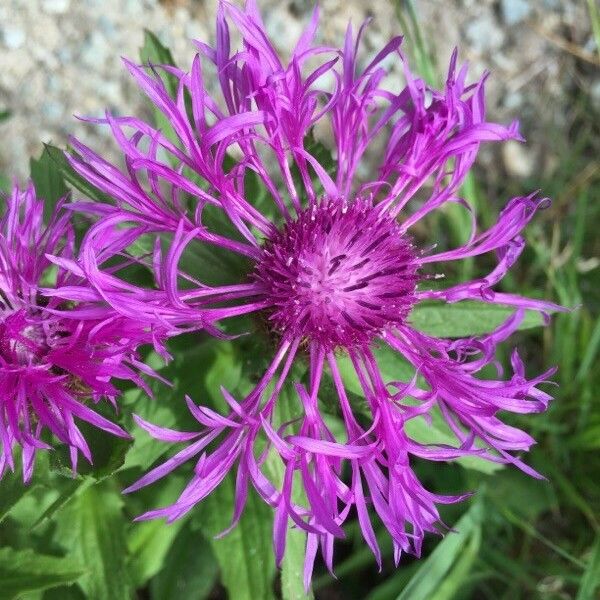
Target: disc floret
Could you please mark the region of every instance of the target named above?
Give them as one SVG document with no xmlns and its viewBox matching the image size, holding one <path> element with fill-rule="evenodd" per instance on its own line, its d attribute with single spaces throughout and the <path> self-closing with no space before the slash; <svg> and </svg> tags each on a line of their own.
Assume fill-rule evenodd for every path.
<svg viewBox="0 0 600 600">
<path fill-rule="evenodd" d="M 405 321 L 414 302 L 414 294 L 418 277 L 414 250 L 409 238 L 403 234 L 397 221 L 381 211 L 368 198 L 358 198 L 351 202 L 326 198 L 310 205 L 273 234 L 264 245 L 263 256 L 256 269 L 256 278 L 266 287 L 266 294 L 274 301 L 269 317 L 273 327 L 280 335 L 306 338 L 327 348 L 364 346 L 387 328 Z"/>
</svg>

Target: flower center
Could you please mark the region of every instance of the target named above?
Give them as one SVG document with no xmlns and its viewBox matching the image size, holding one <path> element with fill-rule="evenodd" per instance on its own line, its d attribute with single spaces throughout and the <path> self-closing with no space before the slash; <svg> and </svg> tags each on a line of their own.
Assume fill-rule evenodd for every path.
<svg viewBox="0 0 600 600">
<path fill-rule="evenodd" d="M 274 303 L 268 318 L 280 334 L 306 338 L 317 342 L 328 349 L 365 345 L 387 328 L 405 320 L 414 302 L 414 293 L 418 277 L 414 250 L 409 239 L 404 236 L 395 220 L 380 212 L 370 200 L 359 198 L 350 203 L 326 199 L 313 204 L 300 213 L 295 221 L 288 222 L 265 243 L 262 259 L 256 268 L 255 276 L 266 288 L 266 295 Z"/>
</svg>

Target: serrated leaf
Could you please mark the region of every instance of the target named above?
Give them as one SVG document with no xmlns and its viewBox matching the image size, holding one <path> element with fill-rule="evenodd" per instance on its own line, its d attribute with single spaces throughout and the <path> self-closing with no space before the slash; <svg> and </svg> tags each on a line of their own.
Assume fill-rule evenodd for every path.
<svg viewBox="0 0 600 600">
<path fill-rule="evenodd" d="M 216 582 L 218 574 L 218 565 L 210 549 L 210 545 L 199 532 L 187 527 L 180 530 L 161 571 L 151 582 L 150 587 L 151 597 L 155 600 L 179 600 L 183 597 L 187 600 L 202 600 L 210 594 Z"/>
<path fill-rule="evenodd" d="M 397 598 L 397 600 L 430 600 L 447 578 L 459 564 L 461 558 L 474 537 L 477 538 L 477 548 L 481 532 L 481 524 L 483 517 L 483 508 L 480 502 L 476 501 L 454 527 L 454 531 L 448 532 L 432 553 L 426 560 L 422 561 L 418 570 Z M 464 571 L 456 571 L 460 574 Z"/>
<path fill-rule="evenodd" d="M 11 600 L 25 593 L 36 591 L 73 583 L 85 573 L 84 568 L 75 559 L 68 557 L 59 557 L 35 553 L 31 549 L 19 550 L 6 547 L 0 549 L 0 600 Z"/>
<path fill-rule="evenodd" d="M 62 173 L 59 167 L 51 157 L 47 147 L 45 147 L 39 159 L 30 158 L 30 173 L 31 179 L 34 185 L 37 197 L 44 200 L 44 220 L 48 221 L 55 207 L 57 202 L 67 194 L 69 190 L 65 183 Z"/>
<path fill-rule="evenodd" d="M 410 324 L 416 329 L 432 336 L 443 338 L 459 338 L 489 333 L 505 321 L 516 310 L 512 307 L 473 301 L 463 301 L 455 303 L 421 303 L 413 308 L 409 317 Z M 543 319 L 538 312 L 528 309 L 518 329 L 528 329 L 543 325 Z"/>
<path fill-rule="evenodd" d="M 56 541 L 73 555 L 81 558 L 87 567 L 87 572 L 78 582 L 86 596 L 98 600 L 129 600 L 131 595 L 131 584 L 127 571 L 127 562 L 128 554 L 125 533 L 126 519 L 122 511 L 123 502 L 118 489 L 107 482 L 89 488 L 80 493 L 59 516 Z"/>
</svg>

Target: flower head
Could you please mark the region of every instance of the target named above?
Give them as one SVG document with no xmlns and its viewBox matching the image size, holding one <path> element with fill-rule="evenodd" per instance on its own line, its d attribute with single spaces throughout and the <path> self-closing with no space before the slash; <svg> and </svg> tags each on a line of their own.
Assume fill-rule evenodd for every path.
<svg viewBox="0 0 600 600">
<path fill-rule="evenodd" d="M 267 239 L 254 275 L 272 302 L 269 318 L 273 328 L 283 337 L 304 338 L 329 350 L 339 347 L 346 349 L 367 345 L 385 330 L 404 322 L 415 299 L 417 265 L 411 244 L 396 221 L 373 205 L 372 200 L 357 198 L 349 203 L 344 199 L 325 199 L 311 204 Z"/>
<path fill-rule="evenodd" d="M 67 303 L 52 296 L 52 290 L 46 290 L 53 278 L 57 287 L 82 281 L 61 267 L 61 263 L 73 261 L 74 239 L 67 211 L 61 211 L 60 204 L 48 225 L 43 224 L 43 202 L 37 199 L 32 184 L 22 190 L 15 186 L 7 199 L 4 213 L 0 220 L 0 477 L 9 469 L 14 470 L 14 447 L 22 447 L 23 479 L 28 481 L 32 475 L 35 453 L 41 449 L 50 449 L 53 435 L 70 449 L 72 465 L 75 470 L 79 451 L 91 462 L 91 451 L 77 424 L 83 421 L 117 436 L 128 437 L 124 430 L 93 410 L 93 405 L 104 399 L 114 404 L 119 393 L 113 383 L 113 379 L 128 379 L 141 386 L 145 384 L 131 367 L 139 366 L 135 353 L 136 347 L 150 339 L 143 326 L 123 317 L 109 308 L 79 303 Z"/>
<path fill-rule="evenodd" d="M 354 507 L 366 543 L 381 560 L 371 520 L 377 515 L 393 539 L 396 561 L 404 551 L 419 554 L 424 534 L 441 529 L 437 504 L 461 500 L 427 491 L 410 467 L 414 457 L 443 462 L 471 455 L 515 465 L 535 475 L 515 454 L 531 447 L 532 437 L 500 421 L 500 410 L 521 413 L 543 411 L 551 397 L 537 388 L 552 372 L 528 380 L 518 354 L 512 355 L 513 374 L 505 379 L 478 379 L 475 374 L 494 362 L 494 348 L 518 327 L 527 308 L 547 313 L 555 305 L 498 291 L 497 286 L 523 250 L 522 230 L 545 201 L 533 195 L 511 199 L 492 228 L 480 231 L 473 207 L 460 197 L 460 188 L 482 142 L 520 139 L 516 122 L 506 127 L 485 120 L 484 80 L 468 85 L 466 67 L 458 68 L 453 54 L 444 89 L 435 89 L 410 73 L 396 37 L 362 69 L 357 56 L 362 29 L 355 38 L 350 26 L 342 50 L 312 45 L 319 17 L 316 10 L 287 64 L 283 64 L 269 41 L 254 1 L 248 1 L 243 11 L 224 1 L 220 4 L 215 48 L 197 42 L 199 52 L 188 73 L 171 66 L 147 69 L 125 62 L 130 72 L 171 125 L 168 134 L 137 118 L 111 116 L 96 120 L 110 127 L 123 152 L 126 170 L 117 168 L 74 139 L 74 169 L 116 200 L 88 232 L 78 264 L 93 288 L 118 311 L 178 331 L 198 328 L 223 338 L 223 322 L 245 314 L 257 314 L 267 324 L 276 349 L 261 379 L 241 401 L 223 388 L 222 393 L 231 410 L 225 415 L 187 400 L 200 429 L 186 434 L 137 420 L 151 435 L 167 442 L 190 442 L 186 448 L 145 475 L 129 491 L 154 482 L 188 460 L 198 457 L 193 477 L 174 505 L 144 515 L 178 519 L 214 490 L 232 469 L 238 470 L 234 524 L 241 515 L 250 484 L 275 511 L 273 540 L 277 561 L 282 560 L 289 520 L 308 533 L 305 574 L 307 586 L 318 546 L 331 569 L 334 539 L 344 537 L 343 525 Z M 434 338 L 415 328 L 410 318 L 423 301 L 457 302 L 463 299 L 513 308 L 510 318 L 486 335 L 461 339 Z M 429 241 L 422 247 L 411 230 L 435 211 L 451 203 L 466 208 L 474 225 L 467 243 L 455 249 L 435 253 Z M 135 236 L 155 238 L 147 264 L 154 271 L 156 290 L 134 286 L 115 276 L 104 263 L 112 254 L 126 250 Z M 247 267 L 239 280 L 215 282 L 203 277 L 203 263 L 191 273 L 184 253 L 195 244 L 239 257 Z M 498 262 L 487 276 L 468 282 L 432 286 L 444 263 L 489 254 Z M 455 444 L 420 444 L 406 432 L 409 421 L 436 411 L 446 422 Z M 320 412 L 325 377 L 332 386 L 345 436 L 335 436 Z M 290 381 L 302 414 L 298 419 L 280 424 L 273 419 L 282 388 Z M 402 62 L 407 85 L 397 94 L 385 89 L 384 59 Z M 413 366 L 414 377 L 382 372 L 382 349 Z M 316 124 L 330 130 L 334 141 L 334 163 L 323 158 L 312 132 Z M 370 146 L 382 143 L 384 148 L 370 178 L 358 175 Z M 212 95 L 204 84 L 203 68 L 216 66 L 221 95 Z M 279 482 L 265 468 L 268 453 L 277 453 L 284 474 Z M 231 21 L 242 35 L 243 49 L 231 52 L 229 30 Z M 176 80 L 178 94 L 171 98 L 162 76 Z M 293 501 L 292 489 L 301 484 L 306 501 Z M 301 381 L 292 368 L 306 363 L 308 376 Z M 366 403 L 359 411 L 351 396 L 359 394 Z M 268 198 L 258 201 L 256 181 Z M 324 75 L 334 82 L 332 90 L 323 86 Z"/>
</svg>

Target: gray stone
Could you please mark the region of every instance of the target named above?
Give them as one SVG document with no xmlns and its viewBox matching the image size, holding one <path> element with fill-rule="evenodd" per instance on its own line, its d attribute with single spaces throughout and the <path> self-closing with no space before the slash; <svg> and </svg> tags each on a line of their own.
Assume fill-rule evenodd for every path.
<svg viewBox="0 0 600 600">
<path fill-rule="evenodd" d="M 498 49 L 503 45 L 504 39 L 504 33 L 490 14 L 485 14 L 480 17 L 470 22 L 466 27 L 465 33 L 468 40 L 476 51 L 480 53 Z"/>
<path fill-rule="evenodd" d="M 109 54 L 111 53 L 111 49 L 103 35 L 102 35 L 96 30 L 87 38 L 83 45 L 80 57 L 83 62 L 90 67 L 100 69 L 105 64 Z"/>
<path fill-rule="evenodd" d="M 66 13 L 69 9 L 70 5 L 70 0 L 42 0 L 41 5 L 42 9 L 47 13 L 52 14 L 62 14 Z"/>
<path fill-rule="evenodd" d="M 137 60 L 145 26 L 156 33 L 172 50 L 176 63 L 188 70 L 195 50 L 189 38 L 214 43 L 214 19 L 218 4 L 215 0 L 0 0 L 0 106 L 10 106 L 14 114 L 3 126 L 8 144 L 0 145 L 0 171 L 26 178 L 31 149 L 39 150 L 40 136 L 64 146 L 68 132 L 78 136 L 112 161 L 118 158 L 109 128 L 92 127 L 72 118 L 72 114 L 102 114 L 107 104 L 114 112 L 147 116 L 146 101 L 120 64 L 119 55 Z M 494 0 L 420 0 L 417 4 L 421 23 L 441 75 L 453 48 L 458 45 L 460 60 L 470 61 L 469 82 L 476 80 L 485 68 L 494 71 L 486 89 L 489 120 L 503 122 L 522 117 L 529 144 L 518 147 L 528 155 L 514 158 L 515 150 L 506 150 L 509 169 L 528 172 L 528 161 L 542 161 L 541 144 L 547 144 L 547 133 L 536 117 L 542 113 L 560 129 L 566 125 L 570 99 L 565 92 L 572 80 L 571 56 L 538 35 L 528 34 L 524 26 L 513 36 L 513 20 L 523 18 L 514 7 L 520 4 L 531 8 L 528 18 L 549 31 L 559 32 L 566 26 L 572 39 L 589 52 L 594 52 L 586 3 L 581 0 Z M 369 13 L 375 18 L 366 30 L 357 63 L 362 68 L 392 36 L 402 33 L 391 3 L 384 0 L 319 0 L 321 18 L 317 41 L 339 47 L 350 19 L 355 32 Z M 286 57 L 309 17 L 315 0 L 257 0 L 277 48 Z M 394 54 L 381 65 L 392 70 L 384 86 L 396 94 L 404 84 L 401 60 Z M 579 73 L 578 85 L 590 95 L 590 102 L 600 108 L 600 86 L 596 73 Z M 480 162 L 495 171 L 498 155 L 483 147 Z M 330 72 L 321 77 L 317 85 L 332 91 L 336 81 Z M 213 68 L 205 68 L 209 90 L 217 89 Z M 374 161 L 370 154 L 363 163 L 368 178 Z M 232 26 L 232 48 L 240 48 L 239 36 Z M 323 123 L 328 146 L 334 146 L 328 126 Z M 529 80 L 526 74 L 542 67 L 541 75 Z M 410 46 L 406 41 L 404 50 L 410 54 Z"/>
<path fill-rule="evenodd" d="M 501 14 L 504 22 L 508 25 L 515 25 L 526 19 L 530 15 L 531 7 L 527 0 L 501 0 Z"/>
<path fill-rule="evenodd" d="M 111 39 L 116 37 L 117 31 L 114 21 L 105 15 L 101 15 L 98 19 L 97 23 L 98 27 L 107 38 Z"/>
<path fill-rule="evenodd" d="M 73 57 L 72 49 L 67 46 L 62 46 L 64 47 L 59 48 L 57 52 L 57 56 L 59 61 L 63 64 L 69 63 Z"/>
<path fill-rule="evenodd" d="M 532 174 L 535 167 L 535 156 L 532 149 L 521 143 L 512 140 L 503 144 L 502 149 L 502 155 L 505 167 L 509 175 L 521 178 L 529 177 Z"/>
<path fill-rule="evenodd" d="M 24 30 L 16 26 L 7 25 L 1 30 L 2 36 L 2 40 L 6 48 L 10 50 L 14 50 L 20 48 L 24 45 L 26 38 L 26 34 Z"/>
<path fill-rule="evenodd" d="M 590 89 L 590 95 L 592 103 L 597 110 L 600 110 L 600 78 L 591 84 Z"/>
<path fill-rule="evenodd" d="M 283 53 L 289 54 L 302 32 L 302 25 L 298 20 L 290 18 L 290 15 L 285 6 L 279 6 L 268 11 L 264 16 L 266 28 L 276 48 Z"/>
<path fill-rule="evenodd" d="M 52 101 L 42 102 L 41 108 L 41 112 L 44 117 L 49 120 L 52 121 L 56 120 L 62 117 L 64 112 L 64 107 L 60 103 Z"/>
<path fill-rule="evenodd" d="M 522 107 L 524 102 L 524 98 L 522 93 L 518 91 L 508 93 L 505 97 L 503 104 L 506 109 L 513 111 Z"/>
</svg>

